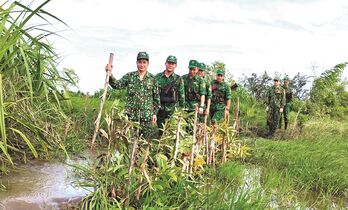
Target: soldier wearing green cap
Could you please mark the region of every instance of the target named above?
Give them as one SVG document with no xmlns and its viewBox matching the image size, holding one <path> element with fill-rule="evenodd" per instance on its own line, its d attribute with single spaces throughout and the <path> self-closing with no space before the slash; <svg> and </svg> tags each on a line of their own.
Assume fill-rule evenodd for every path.
<svg viewBox="0 0 348 210">
<path fill-rule="evenodd" d="M 205 104 L 206 105 L 204 111 L 204 115 L 201 115 L 200 114 L 199 120 L 200 122 L 204 122 L 204 116 L 205 115 L 209 115 L 209 113 L 211 101 L 212 94 L 210 82 L 208 80 L 205 76 L 206 66 L 204 63 L 198 63 L 198 67 L 199 71 L 198 72 L 198 76 L 202 78 L 204 81 L 206 85 L 206 89 Z"/>
<path fill-rule="evenodd" d="M 182 78 L 178 75 L 173 72 L 177 66 L 177 59 L 174 55 L 169 55 L 166 60 L 165 65 L 166 69 L 162 72 L 157 74 L 156 77 L 159 85 L 161 106 L 158 112 L 157 117 L 157 124 L 160 129 L 160 136 L 162 133 L 163 124 L 165 120 L 171 117 L 175 110 L 175 108 L 179 107 L 184 108 L 185 102 L 185 97 L 184 82 Z"/>
<path fill-rule="evenodd" d="M 285 105 L 283 112 L 280 117 L 279 126 L 280 129 L 282 126 L 282 122 L 284 117 L 284 129 L 286 130 L 288 126 L 288 115 L 290 112 L 292 99 L 293 97 L 292 89 L 289 86 L 289 78 L 287 77 L 286 76 L 283 80 L 283 85 L 282 87 L 284 91 L 286 100 Z"/>
<path fill-rule="evenodd" d="M 184 80 L 185 96 L 185 108 L 187 108 L 189 112 L 191 112 L 195 110 L 195 106 L 199 104 L 199 114 L 202 114 L 205 100 L 206 90 L 206 85 L 203 79 L 201 78 L 197 75 L 198 69 L 198 62 L 195 60 L 191 60 L 190 59 L 188 69 L 189 67 L 189 73 L 185 75 L 182 76 L 183 80 Z"/>
<path fill-rule="evenodd" d="M 231 102 L 231 90 L 229 86 L 224 80 L 225 71 L 222 69 L 218 69 L 216 73 L 216 79 L 211 82 L 211 88 L 212 92 L 211 103 L 210 113 L 211 119 L 212 124 L 220 123 L 223 119 L 227 119 L 229 115 L 230 106 Z"/>
<path fill-rule="evenodd" d="M 268 89 L 266 96 L 266 100 L 267 105 L 266 109 L 267 113 L 267 124 L 269 128 L 269 131 L 268 136 L 272 137 L 274 134 L 279 123 L 279 119 L 281 114 L 283 111 L 285 104 L 285 96 L 284 91 L 280 85 L 279 86 L 279 81 L 280 81 L 279 77 L 275 77 L 274 80 L 274 85 Z"/>
<path fill-rule="evenodd" d="M 157 121 L 157 113 L 160 106 L 160 101 L 158 85 L 157 81 L 154 75 L 153 75 L 147 71 L 149 63 L 149 55 L 145 52 L 139 52 L 137 56 L 137 71 L 132 72 L 125 74 L 120 80 L 116 80 L 111 74 L 109 81 L 110 86 L 116 89 L 126 89 L 127 94 L 126 97 L 126 101 L 125 112 L 129 119 L 140 124 L 140 134 L 145 138 L 150 138 L 153 131 L 152 127 Z M 108 63 L 105 70 L 111 72 L 113 67 Z"/>
</svg>

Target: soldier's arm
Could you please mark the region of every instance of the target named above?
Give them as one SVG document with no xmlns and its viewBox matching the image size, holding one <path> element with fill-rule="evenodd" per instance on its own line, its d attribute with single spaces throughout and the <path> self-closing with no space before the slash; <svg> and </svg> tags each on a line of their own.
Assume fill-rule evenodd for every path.
<svg viewBox="0 0 348 210">
<path fill-rule="evenodd" d="M 153 108 L 154 112 L 153 115 L 157 115 L 158 111 L 160 108 L 160 102 L 159 87 L 158 82 L 155 78 L 154 80 L 153 96 Z"/>
<path fill-rule="evenodd" d="M 281 108 L 285 108 L 284 107 L 286 103 L 286 100 L 285 93 L 283 93 L 282 96 L 281 104 Z"/>
<path fill-rule="evenodd" d="M 211 105 L 212 92 L 212 88 L 210 83 L 206 82 L 208 83 L 206 83 L 208 87 L 207 90 L 207 104 L 206 109 L 209 110 Z"/>
<path fill-rule="evenodd" d="M 204 107 L 205 97 L 206 93 L 207 95 L 206 90 L 206 85 L 205 81 L 201 78 L 200 79 L 200 107 Z"/>
<path fill-rule="evenodd" d="M 178 80 L 180 80 L 178 89 L 179 97 L 179 106 L 183 108 L 184 108 L 185 104 L 185 95 L 184 82 L 182 77 Z"/>
<path fill-rule="evenodd" d="M 112 75 L 110 76 L 109 81 L 110 86 L 115 89 L 122 89 L 126 87 L 128 83 L 129 79 L 129 74 L 124 75 L 120 80 L 118 80 Z"/>
</svg>

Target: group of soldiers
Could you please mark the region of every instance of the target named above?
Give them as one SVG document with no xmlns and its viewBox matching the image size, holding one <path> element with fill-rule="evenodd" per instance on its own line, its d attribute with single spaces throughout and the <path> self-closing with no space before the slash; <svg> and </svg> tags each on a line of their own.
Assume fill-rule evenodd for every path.
<svg viewBox="0 0 348 210">
<path fill-rule="evenodd" d="M 116 80 L 111 73 L 109 80 L 110 86 L 116 89 L 127 89 L 125 112 L 129 119 L 140 124 L 140 133 L 145 138 L 149 138 L 153 125 L 157 124 L 161 135 L 164 122 L 171 117 L 176 109 L 183 109 L 190 113 L 195 112 L 198 106 L 199 121 L 203 122 L 205 117 L 209 116 L 213 125 L 219 123 L 228 118 L 231 101 L 231 87 L 224 81 L 225 71 L 222 69 L 217 69 L 216 74 L 216 79 L 210 82 L 205 77 L 206 65 L 190 59 L 188 67 L 188 74 L 180 76 L 174 72 L 177 66 L 177 58 L 170 54 L 165 61 L 165 70 L 155 75 L 148 72 L 149 60 L 149 55 L 145 52 L 139 52 L 136 60 L 137 70 L 126 74 L 120 80 Z M 292 94 L 288 85 L 290 81 L 286 78 L 283 86 L 279 86 L 280 78 L 274 78 L 274 86 L 270 87 L 267 93 L 267 124 L 269 128 L 268 136 L 273 136 L 277 127 L 281 127 L 282 116 L 284 117 L 285 125 L 285 130 L 288 125 L 288 116 Z M 107 64 L 105 70 L 112 72 L 112 64 Z"/>
<path fill-rule="evenodd" d="M 212 125 L 218 123 L 224 120 L 228 116 L 231 102 L 231 90 L 228 84 L 224 80 L 225 71 L 221 69 L 216 70 L 216 79 L 210 82 L 205 78 L 206 65 L 190 59 L 188 67 L 189 71 L 186 75 L 180 76 L 174 72 L 177 66 L 177 58 L 170 54 L 165 61 L 165 71 L 154 75 L 147 71 L 149 63 L 149 55 L 145 52 L 139 52 L 136 60 L 137 71 L 128 73 L 118 80 L 111 75 L 109 79 L 110 86 L 116 89 L 126 89 L 126 101 L 125 112 L 129 119 L 140 124 L 140 133 L 145 138 L 149 138 L 153 125 L 156 123 L 161 133 L 165 121 L 171 117 L 176 109 L 182 109 L 189 113 L 198 111 L 200 122 L 206 116 L 210 116 Z M 105 70 L 112 72 L 112 64 L 107 64 Z"/>
<path fill-rule="evenodd" d="M 282 128 L 282 122 L 284 119 L 284 129 L 287 129 L 289 120 L 288 119 L 288 115 L 290 111 L 293 94 L 291 89 L 289 86 L 289 80 L 287 76 L 283 80 L 283 85 L 280 85 L 280 78 L 275 76 L 274 80 L 274 85 L 268 89 L 266 97 L 266 101 L 267 105 L 266 109 L 267 113 L 267 123 L 269 130 L 267 137 L 273 137 L 277 128 Z"/>
</svg>

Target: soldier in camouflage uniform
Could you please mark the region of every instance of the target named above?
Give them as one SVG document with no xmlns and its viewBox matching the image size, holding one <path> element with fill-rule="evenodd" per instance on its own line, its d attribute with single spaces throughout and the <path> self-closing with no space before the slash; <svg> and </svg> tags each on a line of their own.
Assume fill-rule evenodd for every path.
<svg viewBox="0 0 348 210">
<path fill-rule="evenodd" d="M 281 80 L 277 77 L 275 77 L 274 80 L 274 85 L 268 89 L 266 96 L 267 104 L 266 110 L 267 112 L 267 124 L 269 128 L 269 131 L 268 136 L 272 137 L 274 134 L 279 123 L 279 119 L 285 105 L 285 96 L 284 92 L 282 88 L 279 84 L 279 80 Z"/>
<path fill-rule="evenodd" d="M 157 119 L 156 115 L 160 106 L 160 101 L 158 85 L 157 81 L 154 75 L 153 75 L 147 71 L 148 66 L 149 62 L 149 55 L 145 52 L 139 52 L 137 56 L 137 71 L 132 72 L 125 74 L 120 80 L 116 80 L 111 74 L 109 81 L 110 86 L 116 89 L 126 89 L 127 93 L 126 98 L 126 103 L 125 112 L 129 119 L 135 122 L 139 122 L 141 128 L 139 134 L 145 138 L 149 138 L 153 131 L 152 126 L 156 123 Z M 106 71 L 112 71 L 112 66 L 108 64 L 106 67 Z"/>
<path fill-rule="evenodd" d="M 177 66 L 177 58 L 173 55 L 168 56 L 165 64 L 166 68 L 163 72 L 157 74 L 156 76 L 159 86 L 161 107 L 158 112 L 157 117 L 157 123 L 160 130 L 159 134 L 161 135 L 162 133 L 161 129 L 163 128 L 163 124 L 166 119 L 170 118 L 173 113 L 174 113 L 175 109 L 179 107 L 184 108 L 185 102 L 184 82 L 182 78 L 178 75 L 173 72 Z"/>
<path fill-rule="evenodd" d="M 228 84 L 224 81 L 224 74 L 225 74 L 224 70 L 218 68 L 217 72 L 216 79 L 211 82 L 211 88 L 212 92 L 211 103 L 210 112 L 211 120 L 212 124 L 220 123 L 221 122 L 228 117 L 230 108 L 231 100 L 231 89 Z"/>
<path fill-rule="evenodd" d="M 203 63 L 198 63 L 198 67 L 199 71 L 198 72 L 198 76 L 202 78 L 204 81 L 206 85 L 206 92 L 205 101 L 204 114 L 199 116 L 199 120 L 202 124 L 204 121 L 204 116 L 205 115 L 209 115 L 210 106 L 212 93 L 211 88 L 210 82 L 209 82 L 207 78 L 205 78 L 206 65 Z"/>
<path fill-rule="evenodd" d="M 287 129 L 288 125 L 288 115 L 290 112 L 291 104 L 293 96 L 292 90 L 289 86 L 289 78 L 287 77 L 285 77 L 283 81 L 284 82 L 282 87 L 284 91 L 286 100 L 284 109 L 282 114 L 281 115 L 279 123 L 279 128 L 283 127 L 282 126 L 282 121 L 284 117 L 284 126 L 285 130 Z"/>
<path fill-rule="evenodd" d="M 197 77 L 198 67 L 198 62 L 195 60 L 190 60 L 189 65 L 189 73 L 183 76 L 182 77 L 184 81 L 185 95 L 185 107 L 189 112 L 193 112 L 195 110 L 195 106 L 199 104 L 199 114 L 203 114 L 203 109 L 205 100 L 206 90 L 206 85 L 203 79 L 198 76 Z"/>
</svg>

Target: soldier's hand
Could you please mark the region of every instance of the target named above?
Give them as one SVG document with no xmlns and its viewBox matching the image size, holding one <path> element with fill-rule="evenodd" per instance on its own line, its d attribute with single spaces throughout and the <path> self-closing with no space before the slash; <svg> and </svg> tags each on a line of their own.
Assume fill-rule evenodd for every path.
<svg viewBox="0 0 348 210">
<path fill-rule="evenodd" d="M 269 111 L 269 107 L 267 105 L 266 110 L 267 113 Z"/>
<path fill-rule="evenodd" d="M 204 115 L 209 115 L 209 110 L 207 108 L 204 112 Z"/>
<path fill-rule="evenodd" d="M 153 115 L 152 119 L 152 123 L 155 124 L 156 124 L 157 120 L 157 116 L 155 115 Z"/>
<path fill-rule="evenodd" d="M 280 108 L 280 113 L 284 112 L 283 111 L 283 108 Z"/>
<path fill-rule="evenodd" d="M 199 111 L 198 109 L 199 114 L 203 114 L 203 108 L 201 107 L 199 107 Z"/>
<path fill-rule="evenodd" d="M 107 72 L 110 72 L 111 74 L 113 66 L 114 65 L 108 64 L 107 64 L 105 68 L 106 73 Z"/>
</svg>

